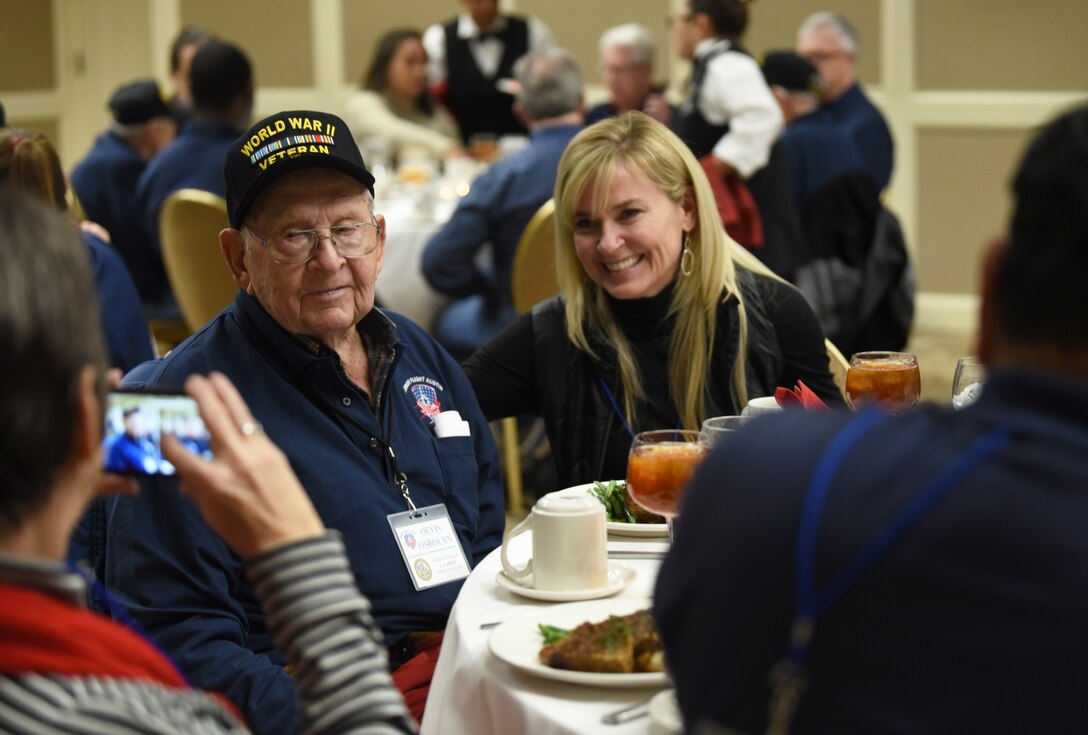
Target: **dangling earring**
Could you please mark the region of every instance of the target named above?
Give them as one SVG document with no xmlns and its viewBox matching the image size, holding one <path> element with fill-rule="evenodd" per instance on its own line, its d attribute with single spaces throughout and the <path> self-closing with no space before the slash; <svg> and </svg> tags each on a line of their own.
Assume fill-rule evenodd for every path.
<svg viewBox="0 0 1088 735">
<path fill-rule="evenodd" d="M 682 246 L 682 253 L 680 267 L 680 271 L 683 276 L 687 277 L 691 275 L 693 271 L 695 257 L 693 252 L 689 247 L 690 233 L 685 231 Z"/>
</svg>

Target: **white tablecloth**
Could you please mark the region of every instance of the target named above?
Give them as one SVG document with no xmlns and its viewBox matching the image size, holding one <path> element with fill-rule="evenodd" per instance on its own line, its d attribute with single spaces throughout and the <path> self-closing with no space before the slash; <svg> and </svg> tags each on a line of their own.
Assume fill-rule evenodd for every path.
<svg viewBox="0 0 1088 735">
<path fill-rule="evenodd" d="M 601 717 L 628 704 L 646 701 L 656 692 L 652 689 L 611 689 L 582 686 L 542 679 L 515 669 L 491 655 L 488 644 L 491 631 L 479 628 L 483 623 L 500 622 L 556 604 L 526 599 L 498 586 L 494 578 L 501 567 L 498 548 L 475 568 L 463 587 L 451 613 L 428 700 L 422 728 L 423 735 L 507 735 L 511 733 L 532 733 L 536 735 L 583 735 L 590 732 L 611 735 L 645 735 L 656 731 L 648 716 L 618 725 L 602 725 Z M 617 559 L 637 572 L 637 578 L 616 597 L 651 598 L 653 586 L 660 563 L 659 559 Z M 622 549 L 663 550 L 667 547 L 661 538 L 637 539 L 609 536 L 609 552 Z M 531 544 L 531 531 L 515 538 L 510 549 L 511 561 L 519 566 L 528 555 Z"/>
<path fill-rule="evenodd" d="M 375 211 L 385 216 L 387 236 L 384 254 L 383 270 L 378 278 L 376 288 L 377 297 L 384 307 L 404 315 L 425 329 L 430 330 L 433 319 L 448 301 L 444 296 L 432 290 L 421 273 L 420 262 L 423 251 L 430 238 L 450 217 L 454 202 L 424 202 L 422 208 L 410 191 L 401 189 L 400 193 L 376 201 Z"/>
</svg>

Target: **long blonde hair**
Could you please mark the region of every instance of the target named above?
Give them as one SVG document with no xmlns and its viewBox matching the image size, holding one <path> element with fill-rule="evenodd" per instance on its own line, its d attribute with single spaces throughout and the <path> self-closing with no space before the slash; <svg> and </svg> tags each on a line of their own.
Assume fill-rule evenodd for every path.
<svg viewBox="0 0 1088 735">
<path fill-rule="evenodd" d="M 677 318 L 669 349 L 669 381 L 672 398 L 683 427 L 697 430 L 707 413 L 705 388 L 710 367 L 719 302 L 736 298 L 739 323 L 739 343 L 732 374 L 735 395 L 741 407 L 747 403 L 746 363 L 748 338 L 747 316 L 733 259 L 763 274 L 767 271 L 724 232 L 710 186 L 701 167 L 686 145 L 664 126 L 640 112 L 629 112 L 586 128 L 570 142 L 559 164 L 555 192 L 556 208 L 556 269 L 560 292 L 564 296 L 567 336 L 576 347 L 599 360 L 587 338 L 587 329 L 601 331 L 616 352 L 627 422 L 633 426 L 634 408 L 645 396 L 630 344 L 611 312 L 605 291 L 587 277 L 575 252 L 572 225 L 581 195 L 592 182 L 595 214 L 602 209 L 618 162 L 636 170 L 661 189 L 672 201 L 679 202 L 689 191 L 694 193 L 697 218 L 686 245 L 694 261 L 691 275 L 679 274 L 668 311 Z"/>
</svg>

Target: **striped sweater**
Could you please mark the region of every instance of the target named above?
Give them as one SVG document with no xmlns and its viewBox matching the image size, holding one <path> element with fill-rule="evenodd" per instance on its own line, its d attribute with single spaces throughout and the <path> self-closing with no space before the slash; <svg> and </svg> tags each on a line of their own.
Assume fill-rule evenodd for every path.
<svg viewBox="0 0 1088 735">
<path fill-rule="evenodd" d="M 295 674 L 306 733 L 411 733 L 416 729 L 388 672 L 381 634 L 371 616 L 369 603 L 357 590 L 339 535 L 329 531 L 325 536 L 292 544 L 248 560 L 247 571 L 267 612 L 277 646 L 284 652 Z M 33 660 L 36 647 L 48 655 L 80 641 L 50 640 L 39 631 L 21 635 L 10 620 L 0 620 L 0 733 L 238 733 L 249 732 L 221 699 L 181 684 L 123 676 L 63 673 L 40 667 L 12 663 L 17 648 L 20 661 Z M 87 595 L 81 580 L 58 565 L 0 554 L 0 581 L 42 599 L 45 609 L 62 601 L 61 611 L 77 620 L 89 614 L 80 610 Z M 116 651 L 120 664 L 103 663 L 104 671 L 125 670 L 124 658 L 136 655 L 131 651 Z"/>
</svg>

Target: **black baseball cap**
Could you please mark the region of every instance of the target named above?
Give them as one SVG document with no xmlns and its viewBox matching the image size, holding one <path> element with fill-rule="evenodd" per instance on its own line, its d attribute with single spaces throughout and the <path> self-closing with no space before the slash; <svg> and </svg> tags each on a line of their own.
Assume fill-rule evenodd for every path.
<svg viewBox="0 0 1088 735">
<path fill-rule="evenodd" d="M 109 101 L 109 108 L 115 121 L 122 125 L 135 125 L 144 123 L 156 117 L 169 117 L 170 113 L 166 103 L 162 97 L 157 83 L 152 79 L 141 79 L 122 85 L 114 92 Z"/>
<path fill-rule="evenodd" d="M 765 79 L 769 86 L 780 86 L 791 92 L 810 92 L 819 94 L 822 89 L 823 83 L 816 67 L 803 57 L 791 51 L 772 51 L 765 54 L 762 68 Z"/>
<path fill-rule="evenodd" d="M 367 169 L 350 130 L 340 117 L 324 112 L 299 110 L 276 113 L 259 121 L 234 142 L 228 150 L 225 163 L 226 195 L 227 208 L 231 228 L 240 229 L 245 213 L 260 193 L 271 183 L 284 174 L 312 167 L 325 167 L 340 171 L 358 180 L 373 195 L 374 177 Z"/>
</svg>

